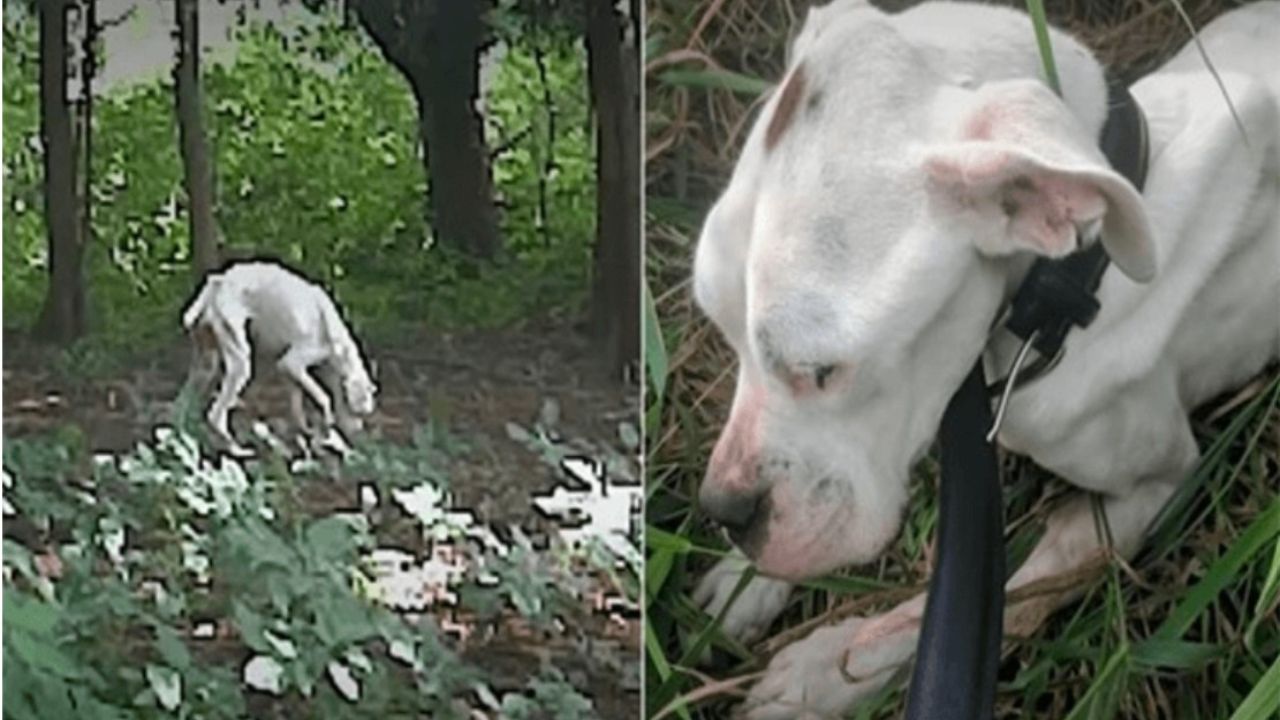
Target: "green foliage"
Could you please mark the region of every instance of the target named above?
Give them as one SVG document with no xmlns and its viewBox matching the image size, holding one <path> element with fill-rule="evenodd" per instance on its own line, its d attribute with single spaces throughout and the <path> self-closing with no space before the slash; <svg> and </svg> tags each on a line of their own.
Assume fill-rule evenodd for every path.
<svg viewBox="0 0 1280 720">
<path fill-rule="evenodd" d="M 45 231 L 42 208 L 42 157 L 40 153 L 38 61 L 35 35 L 30 21 L 20 24 L 9 22 L 7 10 L 3 33 L 4 42 L 3 65 L 4 78 L 3 89 L 4 234 L 3 251 L 4 274 L 3 293 L 4 305 L 11 312 L 18 311 L 25 317 L 34 318 L 42 299 L 44 268 L 47 251 L 43 242 Z M 18 241 L 35 237 L 42 242 Z"/>
<path fill-rule="evenodd" d="M 460 660 L 431 621 L 415 621 L 371 599 L 365 553 L 393 539 L 396 522 L 381 528 L 386 513 L 315 511 L 292 473 L 276 458 L 242 465 L 224 457 L 217 464 L 205 459 L 195 438 L 170 428 L 159 428 L 154 440 L 120 456 L 84 456 L 75 437 L 6 441 L 4 449 L 5 495 L 14 510 L 8 521 L 28 529 L 31 541 L 5 540 L 4 639 L 7 718 L 85 717 L 90 718 L 161 717 L 242 718 L 268 700 L 276 712 L 293 711 L 309 717 L 461 717 L 458 701 L 487 682 L 485 670 Z M 565 604 L 568 569 L 553 555 L 525 547 L 506 557 L 488 556 L 482 567 L 500 579 L 494 584 L 465 579 L 463 597 L 509 598 L 533 620 L 546 619 L 548 607 Z M 553 670 L 529 681 L 530 692 L 501 699 L 513 717 L 591 717 L 591 704 Z M 449 447 L 441 436 L 422 431 L 417 444 L 392 461 L 375 442 L 361 447 L 358 458 L 344 469 L 354 479 L 390 467 L 406 474 L 428 466 L 408 460 L 409 453 L 439 458 Z M 250 658 L 277 666 L 278 698 L 249 691 L 243 678 Z M 346 672 L 359 686 L 358 700 L 345 696 L 336 676 Z"/>
<path fill-rule="evenodd" d="M 556 115 L 555 137 L 548 143 L 543 93 L 528 44 L 516 35 L 500 58 L 485 104 L 496 191 L 502 204 L 506 253 L 494 266 L 481 266 L 431 242 L 424 167 L 418 135 L 418 111 L 407 82 L 355 27 L 344 27 L 337 16 L 326 15 L 287 34 L 271 26 L 242 29 L 238 49 L 231 62 L 204 66 L 205 125 L 216 171 L 217 219 L 225 243 L 233 249 L 277 257 L 332 288 L 361 331 L 390 337 L 412 327 L 500 326 L 558 309 L 576 310 L 585 298 L 594 223 L 594 156 L 582 44 L 566 34 L 543 37 L 549 88 Z M 96 103 L 94 120 L 93 235 L 86 262 L 94 342 L 111 355 L 124 355 L 174 339 L 181 306 L 190 297 L 190 243 L 170 79 L 166 76 L 110 91 Z M 33 21 L 15 16 L 5 20 L 5 192 L 4 293 L 7 327 L 30 325 L 37 313 L 45 287 L 46 250 L 41 205 L 37 67 Z M 554 171 L 547 179 L 547 218 L 538 218 L 537 190 L 550 153 Z"/>
</svg>

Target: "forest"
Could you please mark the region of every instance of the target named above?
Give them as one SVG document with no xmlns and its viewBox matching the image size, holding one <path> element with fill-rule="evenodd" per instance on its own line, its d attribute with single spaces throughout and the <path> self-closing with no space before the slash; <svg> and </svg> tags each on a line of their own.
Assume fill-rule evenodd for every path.
<svg viewBox="0 0 1280 720">
<path fill-rule="evenodd" d="M 7 717 L 563 717 L 624 717 L 638 699 L 638 422 L 634 400 L 639 344 L 639 6 L 563 0 L 228 2 L 100 0 L 6 0 L 4 7 L 4 638 Z M 284 394 L 270 376 L 251 385 L 231 428 L 255 447 L 252 460 L 217 455 L 209 444 L 200 399 L 185 383 L 190 344 L 178 319 L 206 276 L 231 262 L 263 257 L 291 268 L 331 293 L 372 365 L 380 404 L 348 455 L 328 454 L 273 420 Z"/>
</svg>

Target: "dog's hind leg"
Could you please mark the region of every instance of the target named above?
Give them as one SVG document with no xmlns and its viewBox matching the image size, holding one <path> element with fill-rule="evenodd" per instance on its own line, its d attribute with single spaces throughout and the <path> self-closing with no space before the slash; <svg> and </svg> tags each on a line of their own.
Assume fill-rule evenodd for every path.
<svg viewBox="0 0 1280 720">
<path fill-rule="evenodd" d="M 195 397 L 203 399 L 217 377 L 219 363 L 218 344 L 213 330 L 206 325 L 195 325 L 191 331 L 191 346 L 192 354 L 184 387 L 194 393 Z"/>
<path fill-rule="evenodd" d="M 233 452 L 237 452 L 241 450 L 230 433 L 228 416 L 230 409 L 238 404 L 240 394 L 249 381 L 252 372 L 251 357 L 251 349 L 245 334 L 244 327 L 223 321 L 212 325 L 217 338 L 223 364 L 223 375 L 219 393 L 208 411 L 208 420 L 215 431 L 221 435 L 223 439 L 231 443 Z"/>
</svg>

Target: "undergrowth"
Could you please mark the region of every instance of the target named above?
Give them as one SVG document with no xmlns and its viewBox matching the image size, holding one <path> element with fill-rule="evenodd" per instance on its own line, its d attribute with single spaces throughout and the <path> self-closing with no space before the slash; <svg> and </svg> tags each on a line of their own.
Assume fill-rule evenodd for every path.
<svg viewBox="0 0 1280 720">
<path fill-rule="evenodd" d="M 514 622 L 553 636 L 566 631 L 558 618 L 581 605 L 592 583 L 615 572 L 612 557 L 595 566 L 590 552 L 536 547 L 520 536 L 507 542 L 450 505 L 446 460 L 463 448 L 439 429 L 421 428 L 409 446 L 368 440 L 345 461 L 317 456 L 293 460 L 271 449 L 279 443 L 262 427 L 256 429 L 260 460 L 208 459 L 198 438 L 182 430 L 164 426 L 129 453 L 89 455 L 77 432 L 5 441 L 4 637 L 6 718 L 285 717 L 472 717 L 473 708 L 513 718 L 594 718 L 593 705 L 552 662 L 532 667 L 523 681 L 466 659 L 459 648 L 492 641 Z"/>
</svg>

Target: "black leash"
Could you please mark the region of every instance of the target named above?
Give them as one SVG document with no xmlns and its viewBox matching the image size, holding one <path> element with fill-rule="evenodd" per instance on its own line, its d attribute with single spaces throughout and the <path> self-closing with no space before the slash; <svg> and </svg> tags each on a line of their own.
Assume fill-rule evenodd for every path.
<svg viewBox="0 0 1280 720">
<path fill-rule="evenodd" d="M 940 430 L 942 479 L 937 540 L 938 561 L 931 578 L 905 716 L 907 720 L 986 720 L 992 717 L 1001 644 L 1004 597 L 1003 505 L 994 437 L 989 391 L 1002 394 L 996 424 L 1012 390 L 1051 369 L 1061 357 L 1065 338 L 1073 326 L 1085 327 L 1094 321 L 1100 306 L 1094 295 L 1110 262 L 1101 242 L 1059 260 L 1038 259 L 1015 294 L 1005 326 L 1025 343 L 1008 378 L 987 387 L 980 358 L 948 404 Z M 1148 157 L 1146 126 L 1140 109 L 1124 85 L 1109 86 L 1109 111 L 1099 144 L 1111 165 L 1141 191 L 1145 179 Z M 1028 348 L 1034 348 L 1040 356 L 1022 375 L 1018 371 Z"/>
</svg>

